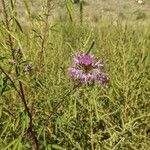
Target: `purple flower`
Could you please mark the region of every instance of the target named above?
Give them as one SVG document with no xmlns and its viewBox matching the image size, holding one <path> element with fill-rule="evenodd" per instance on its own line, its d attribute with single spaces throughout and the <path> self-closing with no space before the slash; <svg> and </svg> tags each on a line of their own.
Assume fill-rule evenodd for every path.
<svg viewBox="0 0 150 150">
<path fill-rule="evenodd" d="M 102 73 L 100 73 L 97 78 L 100 83 L 105 87 L 107 87 L 108 82 L 109 80 L 108 76 Z"/>
<path fill-rule="evenodd" d="M 94 82 L 95 81 L 99 81 L 102 85 L 106 87 L 109 80 L 108 76 L 101 72 L 101 68 L 105 67 L 104 66 L 104 64 L 102 60 L 101 59 L 99 60 L 95 63 L 95 60 L 93 55 L 87 54 L 78 54 L 77 56 L 73 58 L 72 67 L 69 68 L 69 72 L 71 76 L 74 80 L 79 81 L 81 83 L 87 83 L 89 84 Z"/>
<path fill-rule="evenodd" d="M 33 68 L 32 65 L 33 64 L 27 64 L 24 69 L 25 72 L 31 72 Z"/>
<path fill-rule="evenodd" d="M 78 54 L 77 56 L 73 58 L 73 63 L 74 65 L 79 64 L 87 66 L 92 65 L 94 58 L 92 55 Z"/>
<path fill-rule="evenodd" d="M 80 64 L 87 66 L 92 65 L 94 59 L 93 56 L 89 55 L 80 55 L 80 57 L 78 59 Z"/>
</svg>

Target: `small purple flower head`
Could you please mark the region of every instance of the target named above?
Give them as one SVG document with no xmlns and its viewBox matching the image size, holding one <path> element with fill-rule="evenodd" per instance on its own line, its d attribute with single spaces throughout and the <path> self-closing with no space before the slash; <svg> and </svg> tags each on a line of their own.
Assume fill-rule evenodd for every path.
<svg viewBox="0 0 150 150">
<path fill-rule="evenodd" d="M 29 73 L 30 72 L 31 72 L 33 68 L 32 65 L 33 64 L 27 64 L 24 69 L 24 71 Z"/>
<path fill-rule="evenodd" d="M 89 55 L 87 55 L 83 54 L 85 55 L 80 55 L 80 57 L 78 59 L 80 64 L 87 66 L 88 66 L 92 65 L 94 59 L 93 56 Z"/>
<path fill-rule="evenodd" d="M 107 82 L 108 84 L 109 78 L 103 73 L 102 73 L 100 69 L 104 67 L 104 64 L 102 60 L 101 59 L 99 60 L 95 63 L 94 56 L 89 54 L 78 54 L 77 56 L 73 58 L 72 66 L 69 68 L 69 72 L 72 78 L 77 81 L 81 83 L 87 83 L 89 84 L 95 82 L 93 81 L 98 81 L 105 87 L 107 87 Z"/>
<path fill-rule="evenodd" d="M 77 56 L 73 58 L 73 64 L 75 65 L 79 64 L 84 66 L 88 66 L 92 65 L 94 58 L 92 55 L 78 54 Z"/>
<path fill-rule="evenodd" d="M 17 60 L 11 60 L 11 62 L 9 62 L 13 65 L 18 65 L 18 64 Z"/>
<path fill-rule="evenodd" d="M 100 74 L 99 74 L 97 78 L 100 83 L 105 87 L 107 87 L 107 85 L 109 80 L 108 76 L 102 73 Z"/>
</svg>

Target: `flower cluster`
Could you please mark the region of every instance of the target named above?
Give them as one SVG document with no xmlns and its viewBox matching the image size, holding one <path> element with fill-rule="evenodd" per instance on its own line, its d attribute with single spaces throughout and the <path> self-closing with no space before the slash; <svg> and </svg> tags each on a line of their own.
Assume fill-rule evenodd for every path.
<svg viewBox="0 0 150 150">
<path fill-rule="evenodd" d="M 94 82 L 94 81 L 98 81 L 99 82 L 105 87 L 106 87 L 109 80 L 108 76 L 105 74 L 101 72 L 101 70 L 104 66 L 104 64 L 102 60 L 101 59 L 96 62 L 95 61 L 94 55 L 86 54 L 82 53 L 84 54 L 76 54 L 78 55 L 73 58 L 72 66 L 69 68 L 69 72 L 72 78 L 77 81 L 81 83 L 85 83 L 90 84 Z"/>
</svg>

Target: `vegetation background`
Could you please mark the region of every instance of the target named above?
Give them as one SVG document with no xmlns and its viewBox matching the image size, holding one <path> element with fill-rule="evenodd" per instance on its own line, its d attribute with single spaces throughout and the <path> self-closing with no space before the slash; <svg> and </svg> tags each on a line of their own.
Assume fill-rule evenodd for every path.
<svg viewBox="0 0 150 150">
<path fill-rule="evenodd" d="M 150 73 L 150 1 L 146 0 L 141 2 L 134 0 L 83 0 L 76 4 L 69 0 L 1 0 L 0 3 L 0 150 L 28 150 L 32 149 L 51 150 L 130 150 L 150 150 L 150 145 Z M 93 86 L 76 86 L 68 74 L 68 69 L 71 64 L 71 60 L 74 55 L 79 52 L 88 50 L 92 43 L 94 43 L 91 53 L 99 58 L 103 58 L 106 64 L 105 71 L 109 76 L 110 80 L 108 89 L 104 89 L 98 83 Z"/>
</svg>

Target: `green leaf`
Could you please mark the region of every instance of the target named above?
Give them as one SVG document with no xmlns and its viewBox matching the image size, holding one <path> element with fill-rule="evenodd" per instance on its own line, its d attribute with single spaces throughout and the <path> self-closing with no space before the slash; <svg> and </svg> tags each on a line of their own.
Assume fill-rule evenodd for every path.
<svg viewBox="0 0 150 150">
<path fill-rule="evenodd" d="M 71 47 L 70 43 L 67 42 L 66 44 L 68 45 L 70 49 L 74 56 L 75 55 L 76 55 L 74 50 L 72 46 Z"/>
<path fill-rule="evenodd" d="M 17 139 L 16 139 L 12 141 L 2 150 L 5 150 L 12 149 L 11 146 L 12 146 L 19 140 Z"/>
<path fill-rule="evenodd" d="M 15 21 L 17 26 L 22 33 L 23 33 L 23 29 L 22 29 L 21 25 L 17 19 L 15 17 Z"/>
<path fill-rule="evenodd" d="M 16 141 L 16 142 L 13 147 L 13 150 L 20 150 L 22 146 L 21 142 L 21 138 L 18 138 Z"/>
<path fill-rule="evenodd" d="M 72 12 L 72 2 L 69 0 L 65 0 L 66 7 L 69 17 L 72 23 L 73 19 L 73 18 L 72 15 L 73 17 Z"/>
<path fill-rule="evenodd" d="M 87 36 L 84 46 L 85 47 L 88 45 L 91 40 L 91 38 L 92 32 L 90 31 L 91 32 L 87 34 Z"/>
<path fill-rule="evenodd" d="M 6 57 L 4 56 L 0 56 L 0 60 L 6 59 Z"/>
<path fill-rule="evenodd" d="M 20 49 L 22 49 L 22 47 L 19 39 L 11 32 L 5 27 L 2 28 L 12 37 L 12 38 L 16 40 L 18 44 Z M 24 57 L 25 57 L 25 56 L 24 55 Z"/>
<path fill-rule="evenodd" d="M 94 39 L 90 47 L 86 53 L 87 54 L 89 54 L 94 46 L 95 44 L 95 42 Z"/>
<path fill-rule="evenodd" d="M 18 117 L 16 121 L 15 119 L 15 124 L 13 124 L 13 129 L 14 131 L 17 130 L 18 127 L 20 122 L 20 118 Z"/>
<path fill-rule="evenodd" d="M 52 148 L 58 150 L 64 150 L 64 148 L 56 144 L 52 144 L 51 147 Z"/>
<path fill-rule="evenodd" d="M 80 22 L 82 25 L 83 21 L 83 0 L 80 0 Z"/>
<path fill-rule="evenodd" d="M 27 0 L 23 0 L 25 7 L 28 13 L 29 16 L 31 14 L 30 10 L 29 1 Z"/>
<path fill-rule="evenodd" d="M 3 136 L 7 131 L 7 130 L 10 126 L 11 123 L 9 122 L 8 121 L 5 125 L 4 129 L 2 130 L 4 131 L 2 131 L 0 136 L 3 137 Z"/>
<path fill-rule="evenodd" d="M 0 90 L 1 96 L 6 90 L 8 78 L 6 77 L 2 79 L 1 92 Z"/>
<path fill-rule="evenodd" d="M 14 4 L 13 0 L 10 0 L 12 10 L 14 10 Z"/>
</svg>

